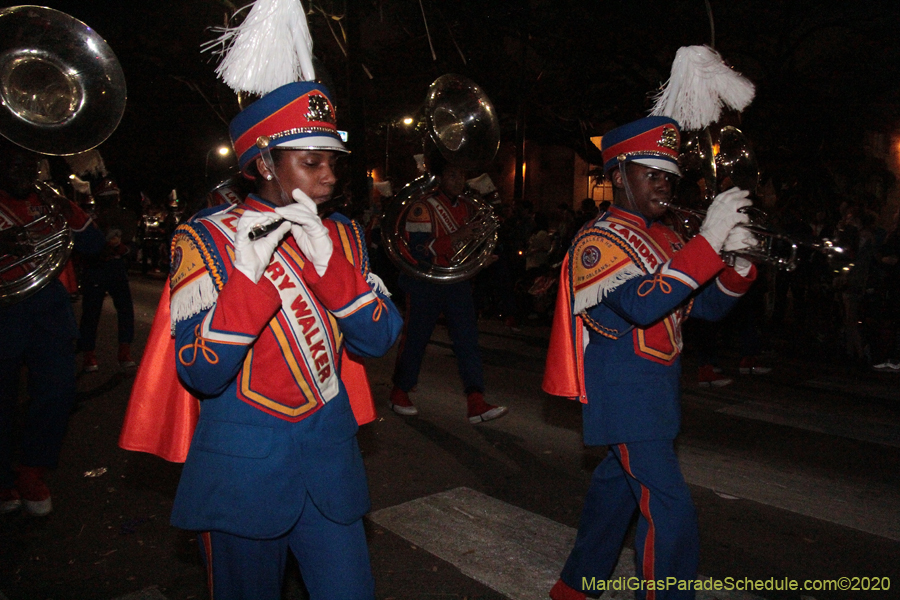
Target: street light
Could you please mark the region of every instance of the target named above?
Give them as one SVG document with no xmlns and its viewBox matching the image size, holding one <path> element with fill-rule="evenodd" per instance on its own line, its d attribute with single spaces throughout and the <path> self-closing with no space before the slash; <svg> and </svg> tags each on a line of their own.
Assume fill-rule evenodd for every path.
<svg viewBox="0 0 900 600">
<path fill-rule="evenodd" d="M 208 178 L 208 173 L 210 158 L 213 152 L 217 153 L 220 159 L 227 157 L 231 154 L 231 150 L 230 146 L 224 144 L 220 144 L 220 145 L 210 149 L 207 153 L 205 163 L 204 179 Z"/>
<path fill-rule="evenodd" d="M 408 116 L 396 121 L 389 121 L 386 125 L 385 156 L 385 160 L 384 179 L 387 179 L 389 175 L 389 159 L 390 149 L 391 131 L 394 126 L 401 125 L 408 127 L 414 123 L 414 119 Z"/>
</svg>

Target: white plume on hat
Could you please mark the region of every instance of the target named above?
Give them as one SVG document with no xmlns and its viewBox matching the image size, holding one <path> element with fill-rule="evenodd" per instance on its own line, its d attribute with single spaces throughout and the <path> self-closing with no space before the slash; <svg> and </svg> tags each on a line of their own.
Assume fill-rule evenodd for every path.
<svg viewBox="0 0 900 600">
<path fill-rule="evenodd" d="M 687 46 L 679 49 L 673 62 L 670 78 L 656 97 L 654 106 L 650 114 L 654 116 L 664 116 L 677 120 L 683 131 L 700 130 L 719 119 L 724 106 L 741 111 L 749 105 L 755 94 L 755 87 L 748 79 L 725 64 L 718 52 L 707 46 Z"/>
<path fill-rule="evenodd" d="M 388 198 L 393 196 L 393 192 L 392 185 L 390 181 L 384 181 L 380 182 L 374 182 L 374 188 L 378 193 L 381 197 Z"/>
<path fill-rule="evenodd" d="M 480 194 L 485 195 L 493 192 L 497 189 L 493 182 L 487 173 L 484 173 L 477 177 L 467 181 L 468 186 Z"/>
<path fill-rule="evenodd" d="M 83 177 L 92 175 L 104 177 L 108 174 L 102 157 L 97 149 L 92 149 L 79 153 L 65 156 L 65 160 L 73 173 Z"/>
<path fill-rule="evenodd" d="M 81 194 L 89 195 L 91 192 L 91 187 L 89 182 L 81 179 L 75 173 L 71 177 L 70 181 L 75 191 Z"/>
<path fill-rule="evenodd" d="M 219 53 L 224 55 L 216 71 L 223 81 L 236 92 L 264 95 L 283 85 L 297 81 L 314 81 L 315 75 L 312 59 L 312 48 L 313 44 L 304 10 L 300 0 L 256 0 L 243 22 L 239 26 L 228 28 L 214 28 L 221 34 L 217 39 L 204 44 L 203 51 L 222 45 Z"/>
</svg>

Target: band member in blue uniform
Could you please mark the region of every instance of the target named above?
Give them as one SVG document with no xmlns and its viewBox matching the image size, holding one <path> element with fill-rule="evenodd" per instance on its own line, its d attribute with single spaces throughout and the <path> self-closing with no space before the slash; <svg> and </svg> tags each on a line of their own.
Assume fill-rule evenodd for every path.
<svg viewBox="0 0 900 600">
<path fill-rule="evenodd" d="M 689 316 L 713 320 L 722 318 L 755 279 L 755 267 L 745 259 L 737 257 L 733 268 L 725 265 L 719 252 L 740 250 L 756 243 L 752 235 L 740 225 L 748 219 L 739 209 L 750 204 L 747 192 L 735 189 L 721 193 L 710 206 L 699 234 L 687 242 L 661 222 L 680 172 L 677 163 L 680 133 L 677 122 L 665 117 L 648 117 L 607 132 L 601 141 L 605 172 L 614 187 L 614 204 L 576 236 L 563 268 L 558 312 L 564 319 L 555 321 L 544 388 L 554 394 L 553 378 L 570 375 L 583 405 L 584 443 L 608 446 L 610 452 L 594 472 L 585 502 L 575 545 L 550 596 L 555 600 L 583 600 L 592 582 L 610 578 L 634 513 L 639 513 L 636 537 L 637 574 L 646 587 L 636 595 L 640 599 L 693 598 L 693 591 L 652 589 L 655 583 L 672 576 L 683 582 L 696 580 L 699 546 L 697 517 L 672 444 L 680 428 L 681 324 Z"/>
<path fill-rule="evenodd" d="M 75 343 L 78 333 L 69 293 L 57 277 L 35 292 L 0 307 L 0 514 L 23 508 L 30 514 L 42 517 L 52 511 L 51 493 L 45 482 L 46 469 L 56 468 L 76 391 Z M 26 225 L 51 211 L 50 206 L 39 199 L 34 186 L 38 172 L 36 155 L 2 139 L 0 143 L 0 265 L 2 281 L 16 289 L 12 282 L 32 276 L 30 264 L 14 265 L 24 249 L 19 246 L 14 228 Z M 103 236 L 85 212 L 70 200 L 59 198 L 57 204 L 73 234 L 76 250 L 86 255 L 98 254 L 104 244 Z M 20 378 L 23 366 L 27 368 L 27 385 L 29 400 L 21 430 L 15 433 Z M 13 460 L 19 460 L 14 470 Z"/>
<path fill-rule="evenodd" d="M 81 276 L 83 296 L 78 347 L 83 353 L 83 371 L 89 373 L 99 371 L 99 365 L 95 353 L 98 328 L 105 298 L 109 294 L 116 312 L 118 348 L 117 356 L 120 367 L 124 369 L 133 369 L 136 365 L 131 355 L 131 345 L 134 339 L 134 308 L 128 275 L 131 248 L 137 227 L 137 218 L 133 213 L 120 205 L 120 191 L 116 183 L 110 178 L 104 178 L 98 185 L 94 195 L 97 202 L 96 221 L 107 240 L 106 246 L 97 256 L 85 257 Z"/>
<path fill-rule="evenodd" d="M 398 279 L 398 285 L 406 294 L 407 317 L 397 358 L 390 404 L 393 411 L 404 416 L 416 415 L 419 411 L 410 400 L 409 393 L 416 385 L 427 345 L 441 314 L 445 315 L 467 401 L 469 422 L 478 423 L 499 418 L 508 412 L 507 407 L 488 404 L 484 398 L 483 368 L 478 343 L 477 317 L 470 282 L 434 283 L 402 273 Z M 458 246 L 473 235 L 471 221 L 476 209 L 463 195 L 466 181 L 464 170 L 449 163 L 435 149 L 429 157 L 429 171 L 440 179 L 438 192 L 412 204 L 407 212 L 404 235 L 415 259 L 446 267 Z"/>
<path fill-rule="evenodd" d="M 201 532 L 213 598 L 219 599 L 278 599 L 289 548 L 296 557 L 312 600 L 374 599 L 374 588 L 362 520 L 370 505 L 365 473 L 355 435 L 358 427 L 340 373 L 345 348 L 360 356 L 382 356 L 397 338 L 403 321 L 376 276 L 369 272 L 361 226 L 339 215 L 322 220 L 316 207 L 331 197 L 335 183 L 335 160 L 346 151 L 336 131 L 334 110 L 327 89 L 315 83 L 297 82 L 279 87 L 246 108 L 231 123 L 232 140 L 243 173 L 256 179 L 256 191 L 241 204 L 206 209 L 177 229 L 172 242 L 171 309 L 178 375 L 202 399 L 199 417 L 176 496 L 171 521 L 175 526 Z M 272 225 L 268 235 L 250 235 Z"/>
</svg>

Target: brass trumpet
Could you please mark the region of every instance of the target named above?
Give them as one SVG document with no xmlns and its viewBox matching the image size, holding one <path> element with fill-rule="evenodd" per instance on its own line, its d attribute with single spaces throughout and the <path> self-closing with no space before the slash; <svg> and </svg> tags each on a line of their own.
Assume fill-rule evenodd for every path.
<svg viewBox="0 0 900 600">
<path fill-rule="evenodd" d="M 735 186 L 755 193 L 759 183 L 759 169 L 752 148 L 742 132 L 734 126 L 724 126 L 714 132 L 707 128 L 685 136 L 679 161 L 683 173 L 696 175 L 704 182 L 706 203 L 710 203 L 718 193 Z M 750 216 L 750 224 L 743 225 L 757 238 L 758 246 L 735 253 L 722 254 L 727 264 L 733 264 L 734 256 L 744 256 L 752 261 L 765 263 L 788 272 L 795 270 L 799 262 L 798 252 L 802 248 L 822 253 L 829 257 L 842 253 L 843 249 L 835 245 L 829 240 L 819 243 L 797 240 L 776 230 L 768 225 L 768 215 L 757 207 L 748 207 L 741 210 Z M 689 237 L 697 233 L 693 220 L 702 221 L 706 216 L 706 210 L 689 208 L 667 203 L 668 209 L 680 218 L 683 228 Z"/>
<path fill-rule="evenodd" d="M 798 250 L 804 248 L 820 252 L 830 257 L 842 253 L 843 249 L 833 244 L 830 240 L 826 240 L 822 243 L 807 242 L 793 239 L 753 220 L 754 216 L 758 219 L 765 218 L 765 214 L 762 210 L 748 206 L 749 210 L 742 211 L 751 215 L 751 222 L 743 226 L 755 236 L 758 242 L 757 246 L 736 252 L 729 252 L 723 253 L 723 258 L 727 264 L 733 265 L 735 256 L 743 256 L 754 262 L 763 262 L 785 271 L 790 272 L 796 269 L 799 263 Z M 693 229 L 689 220 L 694 219 L 702 221 L 706 215 L 706 210 L 690 209 L 668 203 L 664 203 L 670 211 L 680 216 L 687 230 Z"/>
</svg>

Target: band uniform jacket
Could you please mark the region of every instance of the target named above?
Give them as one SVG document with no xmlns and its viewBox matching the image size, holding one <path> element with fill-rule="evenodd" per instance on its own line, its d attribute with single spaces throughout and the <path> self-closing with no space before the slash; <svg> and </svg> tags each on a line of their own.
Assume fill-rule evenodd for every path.
<svg viewBox="0 0 900 600">
<path fill-rule="evenodd" d="M 176 229 L 172 243 L 171 312 L 175 338 L 176 368 L 183 382 L 202 400 L 199 419 L 186 460 L 171 516 L 172 525 L 191 530 L 215 530 L 258 539 L 276 537 L 292 527 L 302 511 L 307 494 L 323 514 L 336 522 L 350 523 L 362 517 L 370 507 L 364 468 L 355 435 L 358 430 L 339 371 L 342 346 L 361 356 L 381 356 L 393 345 L 403 322 L 379 280 L 370 273 L 361 227 L 339 215 L 324 220 L 335 248 L 323 277 L 306 261 L 291 235 L 285 236 L 258 285 L 232 266 L 237 223 L 244 210 L 273 211 L 273 207 L 252 194 L 242 205 L 210 208 Z"/>
<path fill-rule="evenodd" d="M 680 427 L 680 395 L 682 324 L 689 315 L 707 320 L 720 320 L 749 288 L 757 274 L 754 266 L 745 278 L 726 265 L 701 235 L 686 242 L 672 229 L 614 205 L 576 235 L 563 266 L 560 289 L 544 380 L 544 389 L 553 394 L 577 397 L 583 402 L 584 438 L 588 446 L 676 438 Z"/>
<path fill-rule="evenodd" d="M 436 192 L 412 204 L 409 208 L 404 226 L 404 233 L 414 258 L 420 261 L 445 267 L 450 265 L 450 259 L 458 248 L 454 247 L 451 235 L 468 223 L 476 211 L 475 207 L 465 195 L 452 200 L 441 189 Z"/>
</svg>

